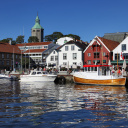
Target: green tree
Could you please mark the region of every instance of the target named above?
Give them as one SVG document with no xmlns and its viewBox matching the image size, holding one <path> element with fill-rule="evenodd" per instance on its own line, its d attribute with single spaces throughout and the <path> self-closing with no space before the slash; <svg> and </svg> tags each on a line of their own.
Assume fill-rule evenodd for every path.
<svg viewBox="0 0 128 128">
<path fill-rule="evenodd" d="M 0 40 L 0 42 L 9 43 L 11 41 L 12 46 L 13 45 L 17 44 L 16 43 L 15 39 L 14 41 L 13 38 L 6 38 L 8 39 L 4 39 Z"/>
<path fill-rule="evenodd" d="M 60 32 L 53 32 L 53 34 L 45 36 L 45 41 L 53 41 L 55 43 L 57 40 L 58 39 L 65 36 L 74 38 L 75 39 L 80 40 L 80 37 L 77 35 L 72 34 L 64 35 Z"/>
<path fill-rule="evenodd" d="M 35 42 L 39 42 L 39 39 L 35 36 L 30 36 L 28 40 L 28 43 Z"/>
<path fill-rule="evenodd" d="M 64 36 L 63 35 L 61 32 L 53 32 L 53 34 L 45 36 L 45 41 L 53 41 L 55 43 L 57 40 L 58 39 Z"/>
<path fill-rule="evenodd" d="M 69 35 L 65 35 L 65 36 L 74 38 L 75 39 L 80 40 L 80 37 L 77 35 L 71 34 L 67 34 Z"/>
<path fill-rule="evenodd" d="M 16 38 L 16 42 L 17 44 L 24 43 L 24 36 L 21 35 Z"/>
</svg>

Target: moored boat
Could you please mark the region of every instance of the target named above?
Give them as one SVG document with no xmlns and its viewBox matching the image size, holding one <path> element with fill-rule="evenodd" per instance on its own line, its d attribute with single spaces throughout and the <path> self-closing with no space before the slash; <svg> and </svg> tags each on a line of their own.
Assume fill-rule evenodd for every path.
<svg viewBox="0 0 128 128">
<path fill-rule="evenodd" d="M 125 85 L 126 81 L 126 77 L 124 77 L 120 74 L 117 73 L 119 72 L 113 73 L 112 72 L 110 69 L 110 66 L 108 65 L 84 65 L 83 68 L 84 66 L 84 71 L 81 72 L 77 72 L 73 74 L 73 78 L 75 83 L 81 84 L 96 85 Z"/>
<path fill-rule="evenodd" d="M 44 71 L 31 71 L 29 75 L 20 75 L 20 81 L 31 81 L 29 82 L 36 81 L 54 81 L 57 75 L 53 74 L 49 74 L 48 72 Z"/>
</svg>

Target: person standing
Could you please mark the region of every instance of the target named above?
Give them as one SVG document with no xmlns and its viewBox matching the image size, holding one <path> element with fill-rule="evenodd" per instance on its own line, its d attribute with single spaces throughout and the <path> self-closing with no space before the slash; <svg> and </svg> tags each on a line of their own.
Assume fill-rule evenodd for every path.
<svg viewBox="0 0 128 128">
<path fill-rule="evenodd" d="M 128 64 L 125 69 L 126 73 L 127 76 L 128 74 Z"/>
</svg>

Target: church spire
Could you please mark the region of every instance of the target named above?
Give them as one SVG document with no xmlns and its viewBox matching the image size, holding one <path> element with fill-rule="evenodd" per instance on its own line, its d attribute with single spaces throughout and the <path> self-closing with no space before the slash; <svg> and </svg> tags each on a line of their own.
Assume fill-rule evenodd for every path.
<svg viewBox="0 0 128 128">
<path fill-rule="evenodd" d="M 31 28 L 34 29 L 43 29 L 41 25 L 40 24 L 40 20 L 38 15 L 38 11 L 37 14 L 35 21 L 35 25 Z"/>
<path fill-rule="evenodd" d="M 43 42 L 43 38 L 44 30 L 40 24 L 40 20 L 38 15 L 38 11 L 37 14 L 35 21 L 35 24 L 32 28 L 31 30 L 32 36 L 36 36 L 39 40 L 39 42 Z"/>
</svg>

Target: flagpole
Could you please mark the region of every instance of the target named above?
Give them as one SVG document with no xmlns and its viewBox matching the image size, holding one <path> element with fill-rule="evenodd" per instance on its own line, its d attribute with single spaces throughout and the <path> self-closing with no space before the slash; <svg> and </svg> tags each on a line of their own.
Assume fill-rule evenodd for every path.
<svg viewBox="0 0 128 128">
<path fill-rule="evenodd" d="M 102 46 L 102 66 L 103 64 L 103 44 Z"/>
<path fill-rule="evenodd" d="M 118 51 L 117 53 L 117 72 L 118 70 Z"/>
</svg>

